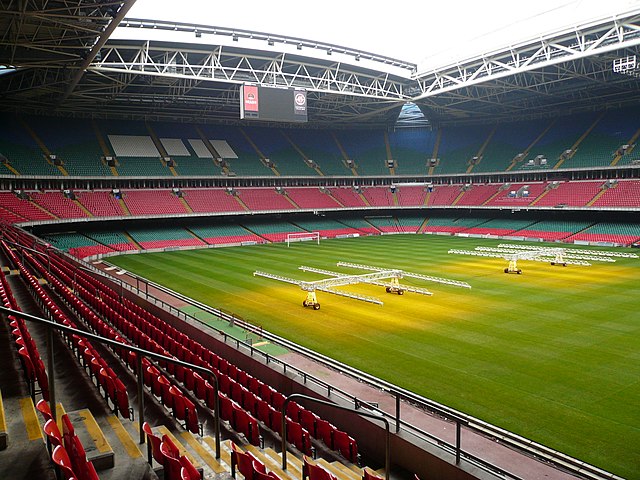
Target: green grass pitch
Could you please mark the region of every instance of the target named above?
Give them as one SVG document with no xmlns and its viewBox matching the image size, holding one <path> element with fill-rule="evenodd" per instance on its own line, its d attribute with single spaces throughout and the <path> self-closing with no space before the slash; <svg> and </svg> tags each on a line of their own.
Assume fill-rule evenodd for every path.
<svg viewBox="0 0 640 480">
<path fill-rule="evenodd" d="M 446 254 L 449 248 L 473 249 L 477 245 L 496 246 L 499 241 L 423 235 L 399 235 L 296 243 L 289 248 L 280 244 L 124 256 L 110 259 L 117 265 L 208 304 L 231 311 L 256 325 L 390 382 L 598 466 L 626 478 L 640 478 L 640 269 L 640 259 L 620 259 L 615 263 L 560 267 L 538 262 L 519 262 L 523 275 L 504 275 L 505 260 Z M 401 282 L 428 288 L 434 296 L 386 294 L 381 287 L 360 284 L 341 289 L 381 298 L 385 305 L 381 306 L 318 292 L 319 311 L 301 307 L 305 294 L 297 286 L 252 276 L 253 271 L 260 270 L 298 279 L 315 280 L 324 277 L 298 270 L 303 265 L 354 274 L 367 272 L 336 267 L 337 261 L 348 261 L 467 281 L 472 285 L 472 290 L 408 279 Z"/>
</svg>

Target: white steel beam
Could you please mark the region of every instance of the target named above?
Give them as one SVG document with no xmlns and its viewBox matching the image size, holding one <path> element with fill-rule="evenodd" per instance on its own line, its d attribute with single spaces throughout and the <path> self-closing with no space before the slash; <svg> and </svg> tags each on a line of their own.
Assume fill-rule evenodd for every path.
<svg viewBox="0 0 640 480">
<path fill-rule="evenodd" d="M 411 101 L 417 101 L 446 92 L 449 92 L 478 84 L 535 70 L 540 70 L 546 67 L 587 57 L 611 52 L 640 45 L 640 9 L 637 8 L 629 12 L 610 18 L 576 26 L 549 36 L 539 38 L 502 50 L 475 57 L 458 63 L 414 75 L 420 91 Z"/>
</svg>

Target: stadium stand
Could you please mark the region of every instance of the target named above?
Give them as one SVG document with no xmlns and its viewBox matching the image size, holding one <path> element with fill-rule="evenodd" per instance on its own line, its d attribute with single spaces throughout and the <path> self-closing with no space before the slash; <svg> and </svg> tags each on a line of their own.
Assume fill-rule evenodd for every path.
<svg viewBox="0 0 640 480">
<path fill-rule="evenodd" d="M 260 221 L 252 221 L 250 222 L 245 222 L 244 225 L 249 230 L 271 242 L 281 242 L 285 241 L 288 233 L 304 233 L 305 230 L 290 223 L 285 221 L 274 221 L 270 222 Z"/>
<path fill-rule="evenodd" d="M 193 212 L 198 213 L 228 212 L 243 211 L 242 205 L 227 190 L 214 188 L 197 189 L 186 188 L 182 190 L 183 194 L 183 198 Z"/>
<path fill-rule="evenodd" d="M 119 217 L 125 215 L 125 213 L 120 205 L 113 195 L 111 191 L 102 190 L 96 190 L 92 191 L 75 191 L 76 197 L 83 207 L 95 217 Z"/>
<path fill-rule="evenodd" d="M 88 176 L 94 177 L 101 176 L 111 176 L 111 172 L 102 159 L 104 155 L 90 122 L 77 119 L 52 120 L 48 117 L 26 117 L 26 121 L 49 151 L 56 156 L 65 172 L 69 175 Z"/>
<path fill-rule="evenodd" d="M 333 137 L 332 132 L 324 130 L 311 130 L 305 131 L 291 130 L 286 132 L 288 137 L 304 152 L 306 157 L 316 164 L 321 173 L 326 176 L 333 175 L 351 175 L 351 171 L 347 167 L 341 151 L 338 145 Z"/>
<path fill-rule="evenodd" d="M 496 127 L 484 126 L 475 126 L 464 128 L 457 127 L 447 128 L 443 129 L 438 156 L 440 161 L 434 172 L 440 174 L 465 173 L 469 168 L 474 166 L 478 159 L 474 160 L 478 155 L 483 145 L 490 137 L 492 130 Z"/>
<path fill-rule="evenodd" d="M 474 206 L 485 205 L 495 195 L 499 192 L 500 185 L 492 184 L 488 184 L 486 185 L 470 185 L 468 189 L 465 190 L 463 195 L 455 202 L 455 206 Z"/>
<path fill-rule="evenodd" d="M 584 207 L 600 192 L 603 182 L 599 181 L 567 182 L 550 183 L 548 189 L 543 196 L 536 201 L 535 206 L 549 206 L 553 207 L 560 206 L 567 206 Z"/>
<path fill-rule="evenodd" d="M 272 210 L 289 210 L 294 209 L 297 207 L 290 202 L 284 194 L 279 192 L 272 188 L 238 188 L 236 191 L 239 199 L 250 209 L 255 211 Z"/>
<path fill-rule="evenodd" d="M 351 188 L 340 187 L 342 188 L 329 188 L 331 195 L 343 206 L 348 208 L 355 207 L 362 207 L 367 206 L 363 199 L 361 195 L 356 192 Z"/>
<path fill-rule="evenodd" d="M 418 186 L 403 185 L 396 187 L 396 194 L 398 202 L 398 205 L 403 207 L 420 206 L 424 205 L 427 197 L 426 187 L 423 185 Z"/>
<path fill-rule="evenodd" d="M 32 200 L 40 206 L 60 219 L 80 218 L 89 217 L 88 212 L 82 209 L 75 201 L 68 198 L 61 192 L 34 192 L 30 194 Z"/>
<path fill-rule="evenodd" d="M 167 215 L 186 214 L 188 211 L 178 197 L 169 190 L 127 190 L 123 192 L 123 199 L 129 212 L 133 215 Z"/>
<path fill-rule="evenodd" d="M 565 239 L 573 234 L 583 230 L 590 226 L 591 222 L 575 221 L 553 220 L 543 220 L 534 223 L 518 231 L 518 235 L 533 238 L 540 238 L 547 241 L 556 241 Z"/>
<path fill-rule="evenodd" d="M 462 193 L 461 189 L 463 185 L 433 185 L 433 191 L 428 195 L 427 204 L 429 206 L 447 206 L 452 205 L 456 198 Z"/>
<path fill-rule="evenodd" d="M 484 222 L 485 220 L 478 218 L 471 217 L 469 218 L 443 217 L 430 217 L 424 228 L 424 232 L 435 233 L 441 232 L 452 233 L 459 233 L 470 228 L 476 227 Z"/>
<path fill-rule="evenodd" d="M 640 238 L 640 226 L 635 224 L 616 222 L 600 222 L 566 238 L 567 241 L 578 242 L 610 243 L 627 246 L 637 242 Z"/>
<path fill-rule="evenodd" d="M 395 173 L 399 175 L 423 175 L 427 173 L 428 166 L 427 162 L 430 158 L 435 146 L 437 136 L 437 132 L 425 129 L 415 128 L 394 131 L 389 133 L 389 140 L 392 156 L 397 162 L 395 169 Z"/>
<path fill-rule="evenodd" d="M 636 180 L 621 180 L 610 183 L 611 187 L 603 188 L 602 195 L 597 198 L 589 205 L 595 207 L 600 207 L 604 208 L 615 207 L 636 208 L 640 203 L 640 181 Z"/>
<path fill-rule="evenodd" d="M 335 137 L 347 156 L 348 159 L 352 160 L 355 164 L 358 175 L 388 175 L 389 171 L 387 164 L 387 156 L 384 138 L 384 133 L 380 131 L 359 131 L 344 132 L 338 131 L 334 132 Z"/>
<path fill-rule="evenodd" d="M 362 189 L 362 193 L 365 198 L 370 206 L 375 207 L 387 207 L 394 206 L 394 198 L 389 188 L 387 187 L 367 187 Z"/>
<path fill-rule="evenodd" d="M 212 245 L 231 244 L 254 243 L 264 243 L 264 239 L 250 232 L 241 226 L 233 224 L 219 224 L 221 225 L 201 226 L 192 226 L 188 229 L 199 238 Z"/>
<path fill-rule="evenodd" d="M 314 187 L 305 188 L 301 187 L 299 188 L 291 187 L 286 189 L 287 195 L 293 200 L 296 205 L 302 209 L 332 209 L 339 208 L 340 204 L 336 202 L 332 196 L 328 194 L 328 190 Z"/>
<path fill-rule="evenodd" d="M 0 192 L 0 200 L 3 208 L 12 213 L 28 220 L 50 220 L 55 218 L 52 214 L 30 200 L 30 192 L 24 192 L 24 198 L 19 198 L 14 192 Z"/>
<path fill-rule="evenodd" d="M 316 219 L 298 219 L 292 220 L 292 223 L 304 230 L 311 232 L 319 232 L 321 237 L 332 238 L 349 235 L 360 234 L 360 232 L 354 228 L 348 227 L 336 220 L 323 218 Z"/>
<path fill-rule="evenodd" d="M 491 206 L 519 206 L 528 205 L 535 201 L 537 197 L 544 192 L 546 185 L 545 183 L 530 182 L 532 183 L 526 183 L 505 184 L 499 188 L 499 193 L 483 204 Z"/>
<path fill-rule="evenodd" d="M 138 245 L 145 249 L 152 249 L 183 246 L 183 247 L 192 246 L 201 246 L 206 244 L 203 241 L 191 234 L 185 229 L 178 227 L 150 228 L 134 227 L 136 228 L 128 228 L 127 232 Z"/>
<path fill-rule="evenodd" d="M 135 250 L 136 246 L 130 242 L 123 232 L 113 231 L 94 231 L 90 232 L 86 232 L 83 234 L 97 243 L 106 246 L 115 251 L 124 251 Z"/>
</svg>

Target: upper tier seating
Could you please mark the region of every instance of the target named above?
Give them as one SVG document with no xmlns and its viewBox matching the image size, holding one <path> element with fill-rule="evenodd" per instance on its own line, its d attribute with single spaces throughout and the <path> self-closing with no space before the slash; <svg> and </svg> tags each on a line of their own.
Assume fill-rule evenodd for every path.
<svg viewBox="0 0 640 480">
<path fill-rule="evenodd" d="M 11 192 L 0 192 L 0 203 L 3 208 L 27 220 L 51 220 L 56 218 L 53 215 L 38 207 L 28 199 L 21 199 Z"/>
<path fill-rule="evenodd" d="M 100 217 L 114 217 L 123 216 L 124 212 L 117 200 L 113 196 L 110 191 L 102 191 L 96 190 L 94 191 L 76 191 L 74 192 L 78 200 L 93 216 Z"/>
<path fill-rule="evenodd" d="M 192 210 L 197 213 L 218 212 L 235 212 L 244 210 L 241 204 L 236 200 L 234 196 L 228 193 L 225 189 L 211 188 L 195 189 L 187 188 L 182 190 L 183 194 L 183 198 Z"/>
<path fill-rule="evenodd" d="M 433 191 L 429 193 L 427 203 L 428 206 L 447 206 L 451 205 L 461 192 L 461 185 L 433 185 Z"/>
<path fill-rule="evenodd" d="M 287 135 L 304 154 L 309 159 L 313 161 L 324 175 L 351 175 L 351 171 L 347 167 L 341 151 L 331 131 L 319 130 L 303 130 L 293 129 L 285 132 Z"/>
<path fill-rule="evenodd" d="M 442 129 L 442 136 L 438 152 L 439 164 L 435 169 L 435 173 L 440 174 L 462 173 L 466 172 L 470 164 L 471 159 L 477 155 L 482 146 L 489 136 L 493 128 L 489 126 L 474 126 L 465 128 L 455 127 L 449 127 Z"/>
<path fill-rule="evenodd" d="M 296 176 L 353 175 L 347 160 L 355 161 L 355 173 L 360 176 L 446 174 L 473 172 L 496 172 L 517 169 L 581 168 L 610 165 L 619 147 L 630 143 L 640 126 L 637 108 L 584 113 L 551 119 L 488 125 L 445 126 L 437 130 L 424 128 L 398 129 L 394 131 L 353 129 L 319 130 L 273 128 L 260 126 L 202 125 L 180 123 L 100 120 L 88 121 L 77 119 L 27 116 L 20 120 L 7 115 L 0 119 L 0 152 L 11 161 L 8 165 L 0 165 L 0 172 L 10 175 L 60 176 L 65 175 L 92 176 L 208 176 L 219 175 L 256 176 L 292 175 Z M 629 153 L 616 160 L 621 166 L 639 159 L 640 151 L 631 145 Z M 102 159 L 107 156 L 116 156 L 117 163 L 112 170 Z M 55 154 L 62 165 L 56 166 L 44 153 Z M 171 169 L 161 159 L 166 153 L 175 163 Z M 561 155 L 575 145 L 576 149 L 560 162 Z M 432 170 L 429 161 L 434 154 L 439 162 Z M 263 160 L 270 159 L 276 167 L 273 171 Z M 539 156 L 546 159 L 544 166 L 534 160 Z M 214 157 L 223 159 L 223 164 L 214 164 Z M 394 169 L 389 169 L 388 160 L 395 160 Z"/>
<path fill-rule="evenodd" d="M 132 215 L 159 215 L 184 214 L 188 213 L 185 207 L 175 195 L 169 190 L 127 190 L 123 192 L 124 202 Z"/>
<path fill-rule="evenodd" d="M 50 152 L 55 155 L 62 163 L 62 167 L 69 175 L 78 176 L 111 176 L 111 171 L 102 160 L 104 153 L 101 149 L 97 136 L 92 127 L 92 122 L 78 119 L 66 119 L 61 122 L 59 118 L 45 117 L 28 117 L 26 121 Z"/>
<path fill-rule="evenodd" d="M 437 136 L 437 132 L 428 129 L 416 128 L 409 129 L 399 129 L 395 131 L 389 132 L 389 143 L 393 158 L 396 162 L 395 173 L 405 175 L 409 174 L 420 175 L 425 175 L 428 171 L 427 160 L 431 158 L 434 149 Z"/>
<path fill-rule="evenodd" d="M 52 191 L 54 192 L 34 192 L 30 194 L 32 200 L 60 219 L 74 218 L 84 218 L 90 216 L 72 200 L 64 196 L 62 192 Z"/>
<path fill-rule="evenodd" d="M 603 193 L 593 204 L 594 207 L 624 207 L 637 209 L 640 205 L 640 181 L 634 180 L 620 180 L 615 187 L 606 189 Z"/>
<path fill-rule="evenodd" d="M 254 127 L 246 132 L 265 157 L 275 164 L 276 168 L 281 175 L 300 176 L 318 176 L 317 172 L 307 164 L 301 154 L 289 141 L 287 135 L 284 131 L 277 129 L 258 127 Z"/>
<path fill-rule="evenodd" d="M 556 206 L 561 205 L 581 207 L 586 206 L 588 202 L 592 200 L 601 189 L 603 181 L 585 182 L 561 182 L 557 184 L 557 188 L 550 188 L 555 185 L 549 185 L 549 190 L 536 202 L 535 206 Z"/>
<path fill-rule="evenodd" d="M 286 189 L 287 194 L 296 205 L 302 209 L 334 208 L 340 208 L 340 205 L 329 195 L 316 187 L 291 187 Z"/>
<path fill-rule="evenodd" d="M 388 187 L 367 187 L 362 189 L 363 196 L 366 198 L 370 206 L 377 207 L 388 207 L 394 205 L 394 201 L 392 193 Z"/>
<path fill-rule="evenodd" d="M 424 186 L 415 186 L 403 185 L 396 188 L 396 194 L 398 201 L 398 205 L 403 207 L 416 206 L 421 206 L 425 204 L 427 193 Z"/>
<path fill-rule="evenodd" d="M 347 155 L 349 159 L 354 161 L 357 169 L 358 175 L 388 175 L 387 158 L 386 148 L 384 140 L 384 132 L 380 131 L 365 131 L 356 130 L 347 132 L 341 131 L 336 131 L 335 136 Z"/>
<path fill-rule="evenodd" d="M 496 195 L 500 186 L 495 184 L 488 184 L 486 185 L 472 185 L 457 202 L 455 206 L 474 206 L 483 205 L 491 199 L 493 195 Z"/>
<path fill-rule="evenodd" d="M 536 121 L 518 122 L 506 125 L 499 125 L 496 130 L 490 141 L 482 153 L 480 161 L 473 167 L 473 172 L 497 172 L 507 170 L 511 164 L 520 154 L 524 153 L 551 124 L 551 120 L 534 120 Z M 520 162 L 525 162 L 533 156 L 530 155 L 521 157 Z"/>
<path fill-rule="evenodd" d="M 500 193 L 484 204 L 491 206 L 523 206 L 531 204 L 538 196 L 544 192 L 546 184 L 542 183 L 521 183 L 511 184 Z M 518 192 L 523 191 L 529 192 L 528 194 L 520 196 Z"/>
<path fill-rule="evenodd" d="M 365 202 L 362 199 L 352 188 L 344 187 L 334 187 L 329 189 L 331 194 L 342 206 L 347 207 L 362 207 L 366 206 Z"/>
<path fill-rule="evenodd" d="M 236 189 L 238 196 L 249 209 L 258 211 L 267 210 L 288 210 L 295 209 L 295 206 L 288 201 L 285 195 L 278 193 L 274 188 L 240 188 Z"/>
</svg>

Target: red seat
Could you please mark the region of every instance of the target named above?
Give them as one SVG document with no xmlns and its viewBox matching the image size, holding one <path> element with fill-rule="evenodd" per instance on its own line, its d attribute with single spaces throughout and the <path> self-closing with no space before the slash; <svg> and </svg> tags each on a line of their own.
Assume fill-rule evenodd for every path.
<svg viewBox="0 0 640 480">
<path fill-rule="evenodd" d="M 333 448 L 339 452 L 343 457 L 353 463 L 357 463 L 358 451 L 356 441 L 351 437 L 347 433 L 337 429 L 333 433 Z"/>
<path fill-rule="evenodd" d="M 182 392 L 175 386 L 171 385 L 169 388 L 169 394 L 171 397 L 171 404 L 166 406 L 171 406 L 173 410 L 173 414 L 177 419 L 185 421 L 186 417 L 185 398 Z"/>
<path fill-rule="evenodd" d="M 256 446 L 260 445 L 260 439 L 258 423 L 255 418 L 254 418 L 237 404 L 233 403 L 232 405 L 233 411 L 232 426 L 237 432 L 242 433 L 251 444 Z"/>
<path fill-rule="evenodd" d="M 156 435 L 152 432 L 151 426 L 147 422 L 143 422 L 143 430 L 145 434 L 147 439 L 148 461 L 151 466 L 153 457 L 158 463 L 163 464 L 164 457 L 160 451 L 161 438 Z"/>
<path fill-rule="evenodd" d="M 50 452 L 56 447 L 63 445 L 62 435 L 56 423 L 53 419 L 48 419 L 44 425 L 43 430 L 47 438 L 47 445 Z"/>
<path fill-rule="evenodd" d="M 206 380 L 198 373 L 194 371 L 193 376 L 194 383 L 193 390 L 196 396 L 200 400 L 206 400 Z"/>
<path fill-rule="evenodd" d="M 179 454 L 175 457 L 175 453 L 168 444 L 164 440 L 163 436 L 163 440 L 160 446 L 160 452 L 163 457 L 164 475 L 164 480 L 180 480 L 182 467 L 179 460 Z"/>
<path fill-rule="evenodd" d="M 254 480 L 254 472 L 258 471 L 266 474 L 266 468 L 263 463 L 250 453 L 249 452 L 245 452 L 235 445 L 235 443 L 231 442 L 231 473 L 233 478 L 235 478 L 236 467 L 246 480 Z"/>
<path fill-rule="evenodd" d="M 337 480 L 335 476 L 330 472 L 325 469 L 321 466 L 313 463 L 311 463 L 310 459 L 305 455 L 303 459 L 302 480 L 305 480 L 307 477 L 311 480 Z"/>
<path fill-rule="evenodd" d="M 312 454 L 310 438 L 309 433 L 298 423 L 286 417 L 287 427 L 287 441 L 291 443 L 302 453 L 308 455 Z"/>
<path fill-rule="evenodd" d="M 316 414 L 306 409 L 301 409 L 300 414 L 300 424 L 310 433 L 311 437 L 312 435 L 315 439 L 317 435 L 316 432 L 316 423 L 319 418 Z"/>
<path fill-rule="evenodd" d="M 323 441 L 327 447 L 334 449 L 333 433 L 337 428 L 326 420 L 319 418 L 316 421 L 316 438 Z"/>
<path fill-rule="evenodd" d="M 63 446 L 57 446 L 54 450 L 52 454 L 52 458 L 53 462 L 57 465 L 62 475 L 65 480 L 70 480 L 75 478 L 76 476 L 72 468 L 71 462 L 69 456 L 67 452 Z"/>
<path fill-rule="evenodd" d="M 363 469 L 363 473 L 362 480 L 383 480 L 383 478 L 373 473 L 366 467 Z"/>
<path fill-rule="evenodd" d="M 187 457 L 181 455 L 180 459 L 180 463 L 182 467 L 181 470 L 181 480 L 201 480 L 202 477 L 198 471 L 188 459 Z"/>
<path fill-rule="evenodd" d="M 116 377 L 114 380 L 115 392 L 115 398 L 114 402 L 116 409 L 116 413 L 120 413 L 121 416 L 128 419 L 133 419 L 132 411 L 129 406 L 129 401 L 127 392 L 126 387 L 120 379 Z"/>
<path fill-rule="evenodd" d="M 225 395 L 219 392 L 220 417 L 224 420 L 231 421 L 233 415 L 232 400 Z"/>
<path fill-rule="evenodd" d="M 36 407 L 37 410 L 43 415 L 45 423 L 53 419 L 53 416 L 48 402 L 43 399 L 41 399 L 41 400 L 37 402 Z"/>
<path fill-rule="evenodd" d="M 272 391 L 271 399 L 270 403 L 276 410 L 281 411 L 282 408 L 286 399 L 286 397 L 281 393 L 276 391 Z"/>
<path fill-rule="evenodd" d="M 286 411 L 286 415 L 294 421 L 297 422 L 299 421 L 300 413 L 302 409 L 300 405 L 293 401 L 290 401 L 287 405 Z"/>
</svg>

